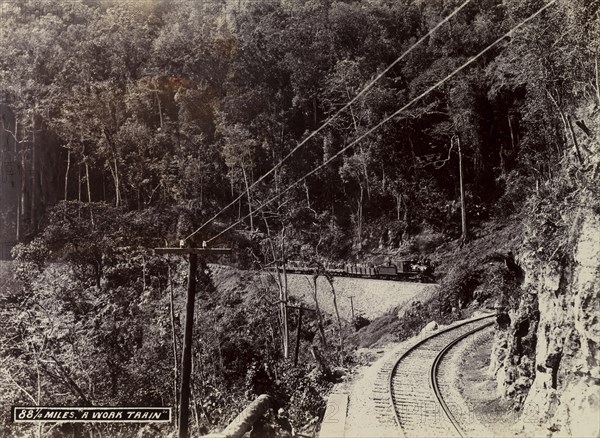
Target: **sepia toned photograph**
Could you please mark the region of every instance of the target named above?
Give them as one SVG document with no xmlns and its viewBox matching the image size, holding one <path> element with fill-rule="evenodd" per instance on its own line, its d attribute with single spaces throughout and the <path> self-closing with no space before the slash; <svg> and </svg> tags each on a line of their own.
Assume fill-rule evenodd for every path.
<svg viewBox="0 0 600 438">
<path fill-rule="evenodd" d="M 529 438 L 600 438 L 600 0 L 0 0 L 0 438 Z"/>
</svg>

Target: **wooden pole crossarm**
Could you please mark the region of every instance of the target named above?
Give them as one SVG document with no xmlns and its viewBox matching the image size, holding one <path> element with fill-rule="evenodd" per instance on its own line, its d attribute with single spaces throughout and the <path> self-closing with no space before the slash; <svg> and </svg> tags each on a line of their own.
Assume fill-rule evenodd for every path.
<svg viewBox="0 0 600 438">
<path fill-rule="evenodd" d="M 221 254 L 231 254 L 232 250 L 231 248 L 188 248 L 166 247 L 161 248 L 155 248 L 154 251 L 156 255 L 167 254 L 184 255 L 193 254 L 202 255 Z"/>
</svg>

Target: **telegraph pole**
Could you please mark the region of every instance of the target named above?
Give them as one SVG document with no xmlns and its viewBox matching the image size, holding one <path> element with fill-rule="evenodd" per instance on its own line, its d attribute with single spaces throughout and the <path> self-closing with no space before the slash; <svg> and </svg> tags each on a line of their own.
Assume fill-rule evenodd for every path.
<svg viewBox="0 0 600 438">
<path fill-rule="evenodd" d="M 230 254 L 232 249 L 224 248 L 156 248 L 154 253 L 167 255 L 169 254 L 189 256 L 188 279 L 183 349 L 182 356 L 181 373 L 180 406 L 178 424 L 179 438 L 188 438 L 189 407 L 191 374 L 192 344 L 196 287 L 196 278 L 199 255 L 226 254 Z M 201 264 L 204 268 L 204 260 L 201 260 Z"/>
</svg>

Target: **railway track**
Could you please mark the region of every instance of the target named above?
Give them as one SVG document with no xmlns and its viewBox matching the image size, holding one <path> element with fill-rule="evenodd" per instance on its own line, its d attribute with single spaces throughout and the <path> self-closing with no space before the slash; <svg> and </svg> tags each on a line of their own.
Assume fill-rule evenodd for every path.
<svg viewBox="0 0 600 438">
<path fill-rule="evenodd" d="M 445 401 L 442 393 L 444 388 L 439 384 L 440 365 L 447 352 L 460 341 L 473 334 L 488 327 L 494 323 L 494 314 L 460 323 L 434 333 L 416 342 L 392 361 L 382 368 L 380 376 L 387 375 L 387 382 L 380 378 L 374 393 L 375 404 L 377 408 L 379 421 L 389 426 L 393 424 L 401 429 L 402 434 L 407 437 L 466 437 L 464 423 L 466 419 L 460 415 L 460 410 Z M 387 386 L 387 394 L 384 395 L 384 385 Z"/>
</svg>

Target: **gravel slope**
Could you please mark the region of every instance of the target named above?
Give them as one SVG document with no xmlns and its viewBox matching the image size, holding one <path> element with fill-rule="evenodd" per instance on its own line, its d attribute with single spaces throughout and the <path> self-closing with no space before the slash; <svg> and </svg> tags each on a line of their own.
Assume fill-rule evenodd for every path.
<svg viewBox="0 0 600 438">
<path fill-rule="evenodd" d="M 341 319 L 351 320 L 351 304 L 350 297 L 353 296 L 353 303 L 355 315 L 361 315 L 371 320 L 395 308 L 417 300 L 423 301 L 431 296 L 436 290 L 438 286 L 434 284 L 426 284 L 411 282 L 404 282 L 335 277 L 334 282 Z M 290 295 L 302 300 L 309 306 L 314 307 L 313 290 L 313 280 L 311 275 L 289 274 L 288 279 L 288 287 Z M 324 277 L 318 277 L 317 284 L 319 305 L 322 310 L 330 314 L 334 314 L 333 298 L 330 286 Z"/>
<path fill-rule="evenodd" d="M 424 302 L 436 292 L 439 286 L 435 284 L 428 284 L 412 282 L 406 282 L 339 277 L 335 277 L 333 283 L 336 292 L 338 308 L 342 319 L 349 321 L 352 315 L 351 296 L 355 315 L 361 315 L 371 320 L 382 315 L 400 306 L 418 301 Z M 288 288 L 290 296 L 303 301 L 307 307 L 314 308 L 315 306 L 313 295 L 314 290 L 312 275 L 288 274 Z M 334 316 L 335 312 L 330 285 L 324 277 L 320 276 L 317 280 L 317 297 L 321 311 Z M 262 287 L 274 287 L 274 273 L 264 273 L 254 278 L 263 282 Z M 230 270 L 236 272 L 255 272 L 253 271 L 239 271 L 226 265 L 208 264 L 214 276 L 220 272 Z"/>
</svg>

